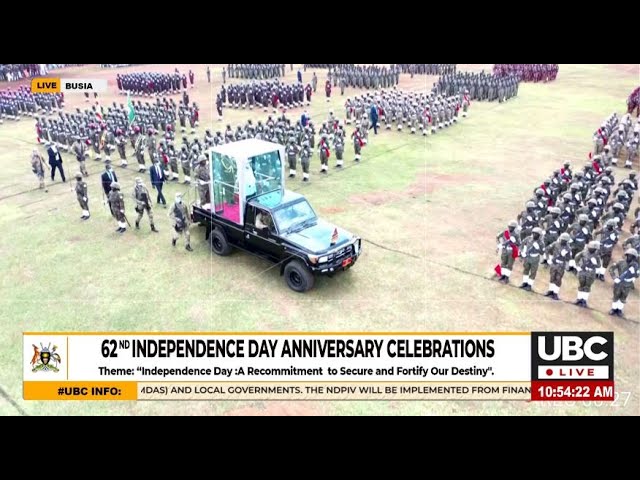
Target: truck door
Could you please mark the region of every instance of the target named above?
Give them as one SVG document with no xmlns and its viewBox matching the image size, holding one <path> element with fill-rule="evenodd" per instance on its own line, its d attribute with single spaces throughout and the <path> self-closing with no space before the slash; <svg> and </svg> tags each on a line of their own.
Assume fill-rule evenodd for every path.
<svg viewBox="0 0 640 480">
<path fill-rule="evenodd" d="M 282 257 L 284 250 L 278 239 L 278 233 L 270 213 L 253 205 L 248 205 L 245 224 L 245 241 L 248 248 L 254 252 L 269 256 L 275 261 L 279 261 Z M 265 228 L 258 228 L 262 225 Z"/>
</svg>

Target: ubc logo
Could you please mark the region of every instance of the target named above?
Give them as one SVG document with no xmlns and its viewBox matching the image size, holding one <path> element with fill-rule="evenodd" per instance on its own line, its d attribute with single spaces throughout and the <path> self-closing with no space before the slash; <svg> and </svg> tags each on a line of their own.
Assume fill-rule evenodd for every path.
<svg viewBox="0 0 640 480">
<path fill-rule="evenodd" d="M 602 346 L 607 343 L 607 339 L 600 335 L 595 336 L 588 338 L 583 344 L 583 339 L 578 336 L 566 336 L 554 335 L 551 347 L 551 353 L 549 353 L 548 336 L 542 336 L 538 337 L 538 356 L 542 359 L 547 361 L 560 360 L 568 362 L 582 360 L 585 356 L 589 359 L 595 361 L 602 361 L 610 355 L 604 351 Z"/>
<path fill-rule="evenodd" d="M 532 380 L 565 379 L 604 379 L 613 380 L 614 354 L 614 341 L 613 332 L 532 332 L 531 339 L 532 371 L 531 369 Z"/>
</svg>

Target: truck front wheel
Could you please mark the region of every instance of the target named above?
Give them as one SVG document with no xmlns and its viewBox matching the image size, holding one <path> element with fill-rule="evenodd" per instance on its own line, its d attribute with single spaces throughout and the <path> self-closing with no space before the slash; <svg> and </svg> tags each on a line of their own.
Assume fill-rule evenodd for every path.
<svg viewBox="0 0 640 480">
<path fill-rule="evenodd" d="M 284 270 L 284 275 L 288 286 L 293 290 L 300 293 L 306 292 L 313 287 L 315 279 L 312 273 L 303 263 L 298 260 L 294 260 L 287 264 Z"/>
<path fill-rule="evenodd" d="M 228 243 L 225 233 L 217 229 L 211 231 L 209 238 L 209 241 L 212 251 L 218 255 L 222 256 L 226 256 L 230 254 L 232 250 L 232 246 Z"/>
</svg>

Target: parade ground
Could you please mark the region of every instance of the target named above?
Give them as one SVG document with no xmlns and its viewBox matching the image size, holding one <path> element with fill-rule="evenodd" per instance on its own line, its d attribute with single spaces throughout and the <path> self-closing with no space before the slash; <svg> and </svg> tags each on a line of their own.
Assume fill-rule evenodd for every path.
<svg viewBox="0 0 640 480">
<path fill-rule="evenodd" d="M 310 183 L 303 183 L 300 175 L 285 186 L 306 196 L 318 215 L 363 238 L 363 253 L 354 268 L 332 278 L 319 278 L 311 291 L 301 295 L 290 290 L 272 264 L 238 251 L 224 258 L 211 253 L 201 227 L 191 226 L 192 252 L 171 245 L 171 225 L 165 208 L 153 207 L 159 233 L 152 233 L 145 217 L 140 230 L 130 229 L 121 237 L 103 200 L 100 178 L 104 163 L 87 160 L 91 219 L 83 223 L 73 187 L 77 162 L 72 154 L 63 154 L 67 183 L 47 181 L 48 193 L 39 190 L 28 160 L 37 144 L 33 120 L 25 118 L 0 124 L 0 323 L 4 326 L 0 335 L 0 414 L 172 414 L 382 414 L 488 414 L 637 414 L 640 410 L 640 301 L 637 288 L 629 295 L 624 319 L 609 316 L 614 281 L 595 282 L 587 310 L 575 306 L 577 279 L 567 273 L 557 302 L 544 297 L 549 282 L 549 270 L 541 267 L 532 294 L 519 289 L 523 267 L 518 260 L 509 286 L 495 281 L 496 236 L 521 211 L 536 187 L 567 159 L 579 170 L 587 162 L 594 130 L 613 112 L 625 113 L 625 98 L 638 85 L 638 65 L 561 65 L 556 82 L 520 84 L 518 96 L 504 103 L 472 102 L 469 115 L 454 126 L 427 137 L 383 130 L 370 135 L 359 164 L 354 163 L 352 142 L 345 144 L 345 168 L 337 171 L 332 155 L 329 174 L 321 177 L 318 155 L 312 158 Z M 617 392 L 629 392 L 628 400 L 613 406 L 511 402 L 25 402 L 22 398 L 22 331 L 204 331 L 427 332 L 544 331 L 613 331 L 615 335 L 615 376 Z M 188 93 L 201 109 L 197 137 L 252 119 L 265 121 L 271 112 L 225 109 L 223 122 L 216 120 L 214 99 L 222 82 L 221 65 L 210 65 L 213 82 L 207 84 L 206 65 L 171 65 L 102 69 L 96 64 L 65 70 L 65 77 L 108 78 L 111 93 L 99 96 L 101 104 L 126 103 L 126 97 L 117 94 L 115 75 L 130 71 L 195 71 L 196 87 Z M 326 69 L 302 72 L 305 85 L 315 71 L 320 84 L 308 110 L 316 126 L 326 119 L 331 109 L 341 119 L 345 97 L 360 94 L 362 90 L 334 88 L 330 103 L 324 97 Z M 125 171 L 114 162 L 125 199 L 129 221 L 135 218 L 131 194 L 137 173 L 134 160 Z M 437 77 L 402 74 L 399 89 L 428 92 Z M 187 203 L 195 200 L 194 189 L 181 184 L 168 184 L 164 192 L 169 203 L 177 192 L 184 192 Z M 66 110 L 87 107 L 83 96 L 66 96 Z M 458 65 L 458 70 L 491 71 L 492 65 Z M 285 81 L 295 83 L 298 64 L 291 73 L 288 63 Z M 627 176 L 628 170 L 616 168 L 616 183 Z M 298 108 L 286 113 L 296 121 L 304 109 Z M 621 246 L 615 247 L 614 260 L 622 256 Z M 150 188 L 148 173 L 142 177 Z"/>
</svg>

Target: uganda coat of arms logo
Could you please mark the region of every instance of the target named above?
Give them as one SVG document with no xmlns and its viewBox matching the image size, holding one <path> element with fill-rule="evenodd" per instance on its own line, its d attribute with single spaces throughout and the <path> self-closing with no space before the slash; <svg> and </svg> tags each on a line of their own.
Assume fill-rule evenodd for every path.
<svg viewBox="0 0 640 480">
<path fill-rule="evenodd" d="M 50 342 L 46 348 L 40 342 L 40 348 L 33 343 L 34 353 L 30 364 L 32 367 L 32 372 L 44 371 L 43 372 L 49 371 L 58 372 L 59 370 L 58 365 L 62 363 L 61 357 L 56 351 L 58 347 L 55 344 L 52 348 Z"/>
</svg>

